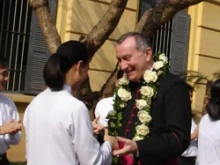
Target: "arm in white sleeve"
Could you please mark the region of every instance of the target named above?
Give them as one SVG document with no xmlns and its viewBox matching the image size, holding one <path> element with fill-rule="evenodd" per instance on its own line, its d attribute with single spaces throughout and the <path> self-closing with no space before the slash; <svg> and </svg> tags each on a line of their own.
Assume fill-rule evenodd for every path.
<svg viewBox="0 0 220 165">
<path fill-rule="evenodd" d="M 3 137 L 5 137 L 5 141 L 10 145 L 15 145 L 19 143 L 21 139 L 21 133 L 20 131 L 18 132 L 17 133 L 13 135 L 9 134 L 7 134 Z M 10 120 L 11 119 L 15 121 L 18 121 L 19 119 L 19 117 L 17 109 L 14 103 L 13 101 L 12 103 L 11 99 L 8 103 L 8 107 Z"/>
<path fill-rule="evenodd" d="M 19 132 L 13 135 L 9 134 L 6 134 L 5 137 L 6 142 L 11 145 L 15 145 L 19 143 L 21 139 L 21 133 L 19 130 Z"/>
<path fill-rule="evenodd" d="M 99 124 L 100 124 L 106 127 L 108 126 L 108 119 L 106 118 L 109 112 L 113 110 L 113 101 L 114 97 L 108 97 L 110 98 L 105 98 L 99 101 L 96 106 L 95 111 L 95 115 L 97 119 L 98 115 L 100 117 L 98 123 Z"/>
<path fill-rule="evenodd" d="M 96 139 L 93 135 L 93 130 L 91 122 L 88 111 L 84 104 L 81 104 L 79 108 L 74 110 L 74 114 L 72 116 L 73 122 L 72 131 L 71 129 L 72 135 L 72 141 L 74 145 L 77 155 L 79 159 L 80 165 L 87 165 L 91 164 L 98 165 L 110 165 L 111 163 L 112 155 L 112 151 L 111 146 L 109 142 L 104 142 L 102 146 L 101 147 Z"/>
</svg>

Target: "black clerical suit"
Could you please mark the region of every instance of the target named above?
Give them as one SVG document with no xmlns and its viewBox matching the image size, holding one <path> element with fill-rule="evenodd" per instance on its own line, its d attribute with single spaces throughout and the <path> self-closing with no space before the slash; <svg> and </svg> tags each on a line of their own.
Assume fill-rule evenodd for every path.
<svg viewBox="0 0 220 165">
<path fill-rule="evenodd" d="M 153 100 L 152 105 L 150 112 L 152 119 L 149 126 L 150 130 L 149 138 L 137 142 L 138 149 L 139 153 L 139 160 L 141 165 L 163 165 L 175 158 L 181 155 L 182 152 L 188 147 L 190 140 L 191 118 L 191 106 L 189 96 L 188 89 L 184 81 L 183 81 L 178 77 L 168 72 L 167 76 L 163 77 L 159 80 L 160 84 L 157 91 L 158 91 L 156 99 Z M 130 85 L 132 96 L 132 100 L 128 100 L 128 105 L 123 109 L 122 120 L 122 126 L 119 132 L 119 136 L 125 137 L 131 139 L 133 138 L 135 131 L 135 123 L 138 119 L 137 114 L 138 110 L 135 106 L 135 99 L 140 99 L 140 92 L 139 90 L 143 83 L 137 82 L 138 83 L 131 82 Z M 171 165 L 174 163 L 169 163 L 167 164 Z"/>
</svg>

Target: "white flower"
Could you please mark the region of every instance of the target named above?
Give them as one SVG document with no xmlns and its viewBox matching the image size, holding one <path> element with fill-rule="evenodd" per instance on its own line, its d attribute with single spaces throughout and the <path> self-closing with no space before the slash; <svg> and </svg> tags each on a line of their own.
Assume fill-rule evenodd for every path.
<svg viewBox="0 0 220 165">
<path fill-rule="evenodd" d="M 153 67 L 154 69 L 158 70 L 164 66 L 164 65 L 163 61 L 156 61 L 158 62 L 154 62 Z"/>
<path fill-rule="evenodd" d="M 148 127 L 145 125 L 144 124 L 136 126 L 136 132 L 137 134 L 145 136 L 146 135 L 150 133 L 148 132 L 150 132 Z"/>
<path fill-rule="evenodd" d="M 157 73 L 154 71 L 152 71 L 146 70 L 144 74 L 144 77 L 143 77 L 146 82 L 148 83 L 152 82 L 156 82 L 158 78 Z"/>
<path fill-rule="evenodd" d="M 137 141 L 143 140 L 144 138 L 140 136 L 136 135 L 135 138 L 134 136 L 132 140 Z"/>
<path fill-rule="evenodd" d="M 154 95 L 154 91 L 153 88 L 152 88 L 148 86 L 142 86 L 140 90 L 141 94 L 148 97 L 152 97 Z"/>
<path fill-rule="evenodd" d="M 147 112 L 143 110 L 141 111 L 139 111 L 138 114 L 137 114 L 140 121 L 140 122 L 145 124 L 150 122 L 151 121 L 151 117 L 148 112 Z"/>
<path fill-rule="evenodd" d="M 164 64 L 167 64 L 168 62 L 168 60 L 164 53 L 163 53 L 159 55 L 159 60 L 163 61 Z"/>
<path fill-rule="evenodd" d="M 129 83 L 129 81 L 126 76 L 123 76 L 120 80 L 119 78 L 118 84 L 121 85 L 128 85 Z"/>
<path fill-rule="evenodd" d="M 131 93 L 123 88 L 119 88 L 118 93 L 117 92 L 118 96 L 122 99 L 120 100 L 126 101 L 130 100 L 132 98 Z"/>
<path fill-rule="evenodd" d="M 147 105 L 147 102 L 145 100 L 141 99 L 140 100 L 136 100 L 136 105 L 139 110 L 140 110 L 144 109 Z"/>
</svg>

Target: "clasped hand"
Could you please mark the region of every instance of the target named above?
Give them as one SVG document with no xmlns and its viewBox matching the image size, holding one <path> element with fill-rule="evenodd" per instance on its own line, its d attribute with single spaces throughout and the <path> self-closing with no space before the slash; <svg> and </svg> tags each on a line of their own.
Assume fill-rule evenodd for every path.
<svg viewBox="0 0 220 165">
<path fill-rule="evenodd" d="M 104 141 L 109 141 L 111 143 L 113 151 L 113 156 L 120 156 L 130 154 L 136 154 L 138 150 L 137 143 L 135 141 L 121 137 L 116 137 L 116 138 L 112 136 L 108 135 L 108 133 L 107 129 L 104 128 L 107 128 L 103 126 L 97 123 L 97 122 L 99 119 L 99 117 L 92 121 L 93 129 L 93 131 L 94 135 L 98 135 L 100 131 L 103 131 L 104 129 Z M 119 143 L 124 145 L 119 147 Z"/>
<path fill-rule="evenodd" d="M 22 122 L 21 120 L 17 121 L 11 120 L 7 122 L 0 126 L 0 134 L 9 134 L 13 135 L 17 133 L 17 132 L 21 130 L 22 126 Z"/>
</svg>

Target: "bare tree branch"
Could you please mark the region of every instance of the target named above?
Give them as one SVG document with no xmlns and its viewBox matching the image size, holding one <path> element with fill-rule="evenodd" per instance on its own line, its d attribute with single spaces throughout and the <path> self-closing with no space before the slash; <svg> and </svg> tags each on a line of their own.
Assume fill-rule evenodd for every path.
<svg viewBox="0 0 220 165">
<path fill-rule="evenodd" d="M 145 34 L 146 36 L 151 38 L 156 30 L 157 29 L 163 24 L 170 20 L 177 12 L 190 6 L 193 5 L 197 4 L 205 0 L 164 0 L 162 1 L 157 1 L 157 3 L 155 7 L 146 11 L 141 18 L 135 30 L 137 32 L 139 32 Z"/>
<path fill-rule="evenodd" d="M 85 43 L 87 44 L 87 48 L 88 48 L 91 55 L 92 56 L 93 56 L 95 52 L 99 49 L 108 38 L 114 30 L 118 24 L 122 14 L 123 14 L 125 8 L 128 0 L 112 0 L 107 11 L 103 16 L 99 22 L 97 24 L 91 31 L 88 35 L 84 36 L 81 36 L 80 40 Z"/>
<path fill-rule="evenodd" d="M 56 52 L 56 51 L 58 47 L 61 43 L 61 40 L 56 28 L 55 24 L 52 18 L 52 16 L 49 9 L 48 4 L 48 0 L 30 0 L 30 5 L 36 13 L 41 30 L 44 37 L 46 41 L 48 48 L 48 49 L 51 54 Z"/>
</svg>

